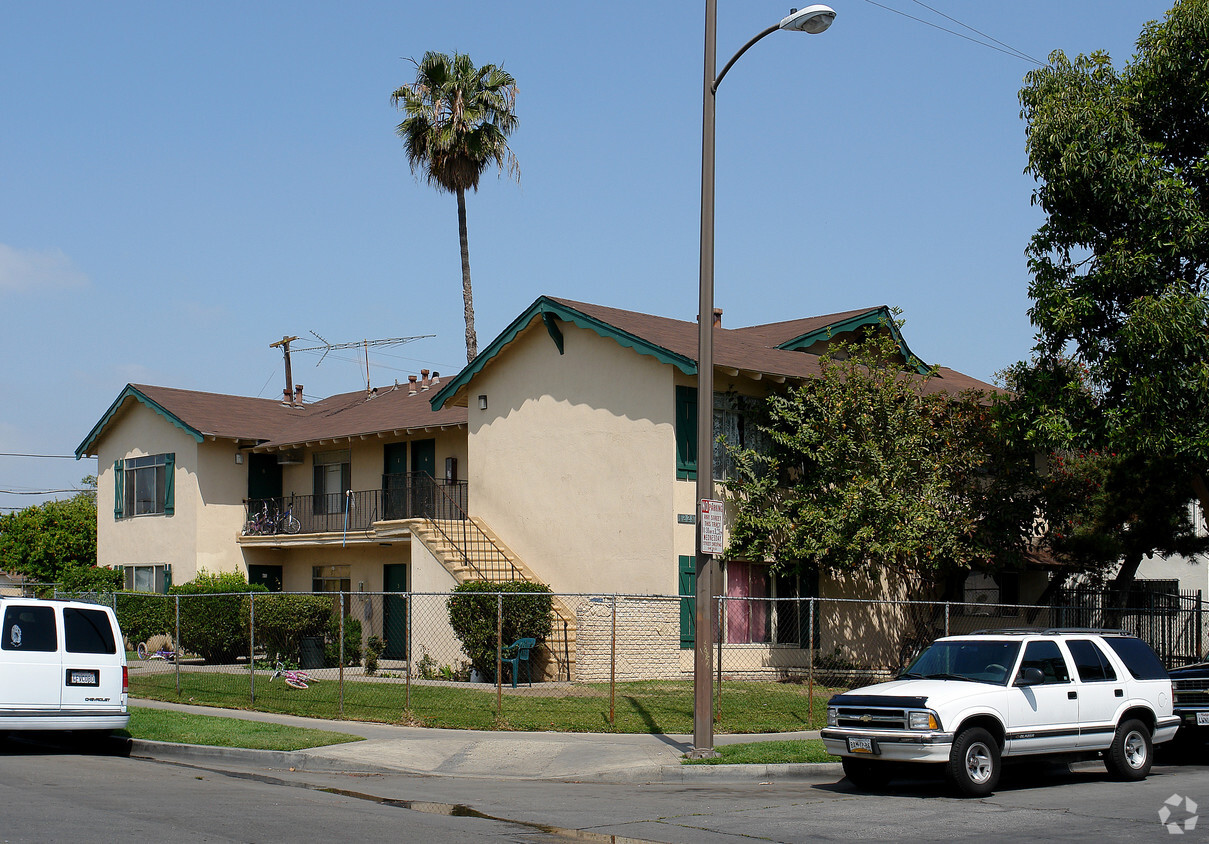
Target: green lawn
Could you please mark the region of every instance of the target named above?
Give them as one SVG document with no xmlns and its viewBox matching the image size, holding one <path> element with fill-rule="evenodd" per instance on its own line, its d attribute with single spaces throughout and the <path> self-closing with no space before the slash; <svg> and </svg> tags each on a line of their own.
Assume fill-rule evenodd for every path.
<svg viewBox="0 0 1209 844">
<path fill-rule="evenodd" d="M 717 765 L 722 764 L 775 764 L 825 762 L 835 762 L 839 759 L 826 753 L 822 740 L 817 739 L 807 740 L 771 741 L 716 746 L 719 757 L 712 759 L 684 760 L 683 764 Z"/>
<path fill-rule="evenodd" d="M 115 731 L 116 735 L 146 740 L 202 745 L 289 751 L 362 740 L 361 736 L 254 721 L 192 714 L 174 711 L 131 706 L 129 710 L 130 720 L 126 731 Z"/>
<path fill-rule="evenodd" d="M 404 682 L 349 681 L 344 684 L 342 713 L 339 682 L 328 678 L 305 689 L 293 689 L 259 674 L 256 678 L 256 700 L 250 699 L 247 673 L 182 671 L 180 696 L 176 691 L 174 671 L 157 674 L 130 673 L 130 694 L 136 697 L 327 718 L 339 718 L 451 728 L 683 734 L 693 732 L 693 690 L 691 681 L 647 681 L 616 684 L 614 724 L 609 723 L 609 684 L 535 684 L 532 689 L 508 690 L 503 696 L 502 717 L 498 718 L 495 687 L 468 688 L 451 684 L 412 684 L 409 710 Z M 721 714 L 714 728 L 723 733 L 781 732 L 822 728 L 827 702 L 834 690 L 815 687 L 812 712 L 806 687 L 797 683 L 726 681 L 721 692 Z"/>
</svg>

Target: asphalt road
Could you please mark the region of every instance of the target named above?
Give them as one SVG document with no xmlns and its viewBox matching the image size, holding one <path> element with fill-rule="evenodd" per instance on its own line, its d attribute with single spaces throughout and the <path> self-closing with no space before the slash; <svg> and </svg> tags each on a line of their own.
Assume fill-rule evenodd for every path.
<svg viewBox="0 0 1209 844">
<path fill-rule="evenodd" d="M 1175 840 L 1160 821 L 1159 811 L 1174 794 L 1191 798 L 1209 816 L 1209 766 L 1158 767 L 1144 783 L 1112 783 L 1096 764 L 1076 765 L 1074 771 L 1010 769 L 995 796 L 980 800 L 958 799 L 941 780 L 899 781 L 888 794 L 863 794 L 830 776 L 756 784 L 717 783 L 638 785 L 510 781 L 401 775 L 350 775 L 192 766 L 5 742 L 0 745 L 0 841 L 249 841 L 395 840 L 432 842 L 497 841 L 535 842 L 556 840 L 694 842 L 845 840 L 934 841 L 976 838 L 981 841 L 1055 840 L 1060 841 L 1196 841 L 1209 837 L 1209 821 Z M 1183 801 L 1170 808 L 1169 821 L 1182 825 L 1191 817 Z"/>
</svg>

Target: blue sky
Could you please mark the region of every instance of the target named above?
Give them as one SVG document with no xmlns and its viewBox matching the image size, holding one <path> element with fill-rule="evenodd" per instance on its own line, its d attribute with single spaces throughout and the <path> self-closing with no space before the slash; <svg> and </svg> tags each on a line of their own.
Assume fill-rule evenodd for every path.
<svg viewBox="0 0 1209 844">
<path fill-rule="evenodd" d="M 411 176 L 395 129 L 389 93 L 415 76 L 408 59 L 436 49 L 503 65 L 518 80 L 520 126 L 511 141 L 522 168 L 520 185 L 489 173 L 467 203 L 479 346 L 485 345 L 541 293 L 691 320 L 697 308 L 703 3 L 624 0 L 608 3 L 52 2 L 0 6 L 0 296 L 6 364 L 0 372 L 0 453 L 70 455 L 128 381 L 269 398 L 280 394 L 285 375 L 275 340 L 314 331 L 332 342 L 436 334 L 371 356 L 370 380 L 380 386 L 427 367 L 452 376 L 465 364 L 455 200 Z M 898 0 L 834 0 L 836 23 L 820 36 L 776 32 L 746 54 L 725 79 L 718 96 L 716 300 L 729 327 L 884 304 L 902 307 L 910 347 L 924 358 L 988 380 L 1031 348 L 1024 247 L 1042 219 L 1031 203 L 1017 93 L 1032 63 L 926 25 L 889 9 L 977 38 L 938 11 L 1034 58 L 1106 49 L 1120 67 L 1146 21 L 1163 17 L 1170 2 L 1099 0 L 1016 0 L 1012 3 Z M 0 457 L 0 509 L 26 506 L 96 470 L 92 461 Z M 313 399 L 365 386 L 357 354 L 295 355 L 293 376 Z M 719 0 L 718 65 L 790 7 L 759 0 Z"/>
</svg>

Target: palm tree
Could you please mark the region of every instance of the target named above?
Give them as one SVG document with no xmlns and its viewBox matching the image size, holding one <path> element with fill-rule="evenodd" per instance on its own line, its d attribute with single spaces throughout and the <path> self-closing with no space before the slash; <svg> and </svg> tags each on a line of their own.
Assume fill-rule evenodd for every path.
<svg viewBox="0 0 1209 844">
<path fill-rule="evenodd" d="M 517 86 L 512 76 L 496 65 L 488 64 L 476 68 L 469 56 L 455 52 L 452 56 L 429 51 L 417 62 L 411 59 L 417 70 L 415 82 L 401 86 L 391 96 L 392 104 L 405 113 L 405 119 L 397 126 L 397 133 L 403 140 L 412 174 L 423 172 L 430 184 L 457 196 L 468 363 L 477 355 L 467 231 L 465 196 L 467 188 L 477 190 L 480 177 L 491 163 L 519 182 L 519 165 L 506 140 L 516 128 L 519 122 L 514 112 Z"/>
</svg>

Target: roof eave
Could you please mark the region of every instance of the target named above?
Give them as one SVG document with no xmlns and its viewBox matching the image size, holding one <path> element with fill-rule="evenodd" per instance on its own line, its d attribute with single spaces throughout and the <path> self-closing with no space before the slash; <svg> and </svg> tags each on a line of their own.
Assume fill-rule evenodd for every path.
<svg viewBox="0 0 1209 844">
<path fill-rule="evenodd" d="M 133 398 L 191 436 L 199 444 L 205 439 L 203 433 L 190 425 L 140 391 L 131 383 L 126 386 L 86 437 L 74 451 L 76 459 L 88 456 L 96 456 L 95 446 L 128 397 Z"/>
</svg>

